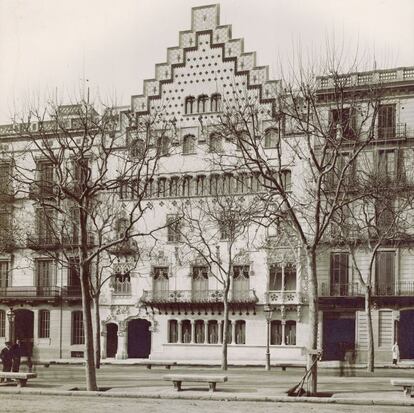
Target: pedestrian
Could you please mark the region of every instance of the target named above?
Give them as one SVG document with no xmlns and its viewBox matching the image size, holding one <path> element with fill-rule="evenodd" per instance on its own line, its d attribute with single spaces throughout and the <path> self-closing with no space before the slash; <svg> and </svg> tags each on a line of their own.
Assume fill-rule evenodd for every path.
<svg viewBox="0 0 414 413">
<path fill-rule="evenodd" d="M 397 364 L 399 360 L 400 355 L 399 348 L 397 341 L 395 341 L 394 345 L 392 347 L 392 355 L 393 365 L 397 366 Z"/>
<path fill-rule="evenodd" d="M 16 343 L 11 347 L 12 359 L 12 372 L 19 372 L 20 365 L 21 359 L 21 351 L 20 340 L 16 340 Z"/>
<path fill-rule="evenodd" d="M 9 341 L 8 340 L 5 344 L 6 347 L 3 348 L 0 353 L 0 357 L 2 362 L 3 368 L 3 372 L 9 372 L 11 371 L 12 363 L 12 359 L 11 344 L 13 344 Z M 6 380 L 2 378 L 0 382 L 6 381 L 10 381 L 11 380 Z"/>
</svg>

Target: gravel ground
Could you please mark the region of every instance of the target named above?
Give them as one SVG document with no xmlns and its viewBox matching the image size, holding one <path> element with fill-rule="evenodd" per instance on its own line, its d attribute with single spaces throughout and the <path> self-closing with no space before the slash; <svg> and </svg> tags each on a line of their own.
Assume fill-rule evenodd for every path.
<svg viewBox="0 0 414 413">
<path fill-rule="evenodd" d="M 203 413 L 218 412 L 224 408 L 228 411 L 240 413 L 263 413 L 267 412 L 296 413 L 324 413 L 340 411 L 342 413 L 354 412 L 375 413 L 407 413 L 413 411 L 413 407 L 379 406 L 368 406 L 328 405 L 300 403 L 249 402 L 228 402 L 185 400 L 165 400 L 129 399 L 98 397 L 56 396 L 38 396 L 1 394 L 0 399 L 0 410 L 4 413 L 42 413 L 46 412 L 77 413 L 89 412 L 112 413 L 116 412 L 123 413 L 161 413 L 165 412 L 172 413 Z"/>
</svg>

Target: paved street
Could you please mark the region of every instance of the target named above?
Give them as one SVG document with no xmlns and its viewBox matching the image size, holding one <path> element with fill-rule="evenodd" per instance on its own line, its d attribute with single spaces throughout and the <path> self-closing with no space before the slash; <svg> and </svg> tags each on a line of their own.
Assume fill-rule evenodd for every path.
<svg viewBox="0 0 414 413">
<path fill-rule="evenodd" d="M 228 383 L 218 383 L 218 390 L 212 397 L 221 397 L 220 401 L 206 401 L 211 395 L 206 384 L 183 383 L 183 392 L 177 394 L 173 389 L 171 382 L 163 381 L 162 376 L 167 373 L 191 373 L 216 374 L 221 371 L 217 368 L 205 367 L 173 367 L 171 371 L 158 367 L 148 370 L 144 366 L 130 365 L 104 365 L 98 372 L 98 382 L 100 387 L 108 397 L 71 396 L 27 394 L 34 391 L 63 391 L 84 390 L 84 367 L 79 365 L 51 365 L 50 367 L 36 366 L 38 378 L 30 381 L 27 388 L 22 390 L 22 394 L 13 394 L 18 390 L 15 384 L 0 385 L 0 395 L 1 411 L 12 412 L 44 412 L 45 410 L 55 412 L 83 412 L 96 411 L 113 413 L 115 408 L 123 412 L 136 411 L 153 413 L 182 411 L 213 412 L 225 406 L 238 412 L 257 412 L 280 411 L 284 413 L 295 412 L 328 412 L 332 411 L 353 412 L 364 410 L 364 413 L 373 412 L 405 412 L 412 411 L 413 407 L 388 406 L 364 406 L 267 402 L 235 402 L 234 397 L 243 398 L 285 397 L 287 389 L 299 382 L 304 369 L 291 368 L 284 372 L 277 368 L 267 372 L 260 368 L 231 368 L 226 374 L 229 378 Z M 378 369 L 374 376 L 368 376 L 364 370 L 347 371 L 348 376 L 341 376 L 340 370 L 328 369 L 320 369 L 319 380 L 319 391 L 330 395 L 334 398 L 387 400 L 391 402 L 403 402 L 407 400 L 403 395 L 402 391 L 390 385 L 390 377 L 413 377 L 413 369 Z M 184 398 L 194 398 L 194 400 L 167 399 L 178 395 Z M 140 396 L 145 398 L 131 398 L 126 396 Z"/>
<path fill-rule="evenodd" d="M 359 412 L 363 409 L 365 413 L 405 413 L 412 412 L 413 407 L 357 406 L 337 405 L 339 406 L 303 403 L 244 402 L 226 402 L 187 400 L 167 400 L 89 397 L 66 397 L 21 395 L 17 398 L 11 395 L 0 395 L 1 411 L 5 413 L 14 412 L 35 413 L 54 412 L 71 413 L 75 412 L 79 413 L 86 412 L 113 413 L 117 411 L 124 413 L 134 412 L 147 413 L 161 413 L 165 412 L 172 413 L 192 412 L 203 413 L 216 412 L 224 409 L 239 413 L 247 412 L 252 413 L 272 412 L 289 413 L 301 413 L 305 411 L 311 413 L 325 413 L 338 411 L 342 413 Z"/>
</svg>

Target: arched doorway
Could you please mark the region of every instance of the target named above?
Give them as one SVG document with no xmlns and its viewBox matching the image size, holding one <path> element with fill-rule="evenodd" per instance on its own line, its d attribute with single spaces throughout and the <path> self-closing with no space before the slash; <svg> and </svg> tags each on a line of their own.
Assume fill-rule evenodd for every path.
<svg viewBox="0 0 414 413">
<path fill-rule="evenodd" d="M 15 316 L 15 322 L 14 326 L 15 332 L 14 336 L 16 340 L 19 339 L 21 343 L 21 352 L 22 356 L 32 357 L 33 345 L 34 323 L 34 315 L 33 311 L 24 309 L 18 309 L 14 310 Z"/>
<path fill-rule="evenodd" d="M 106 335 L 107 343 L 107 357 L 110 358 L 115 357 L 117 352 L 118 344 L 118 326 L 114 323 L 108 323 L 106 325 L 107 337 Z"/>
<path fill-rule="evenodd" d="M 151 351 L 151 333 L 149 329 L 151 324 L 151 323 L 146 320 L 140 319 L 134 319 L 128 322 L 128 358 L 148 358 Z"/>
<path fill-rule="evenodd" d="M 400 319 L 398 329 L 398 340 L 400 352 L 400 359 L 414 359 L 414 309 L 410 310 L 400 311 Z"/>
</svg>

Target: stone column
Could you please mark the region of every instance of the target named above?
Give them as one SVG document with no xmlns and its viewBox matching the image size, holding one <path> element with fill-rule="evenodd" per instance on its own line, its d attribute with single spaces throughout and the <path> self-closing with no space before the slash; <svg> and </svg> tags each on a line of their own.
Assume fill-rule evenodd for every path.
<svg viewBox="0 0 414 413">
<path fill-rule="evenodd" d="M 195 320 L 191 320 L 191 338 L 190 343 L 195 343 L 195 333 L 196 335 L 195 328 Z"/>
<path fill-rule="evenodd" d="M 107 336 L 106 323 L 102 323 L 101 326 L 101 339 L 100 337 L 101 345 L 101 358 L 104 359 L 107 357 Z"/>
<path fill-rule="evenodd" d="M 128 358 L 128 341 L 127 324 L 123 322 L 121 322 L 118 327 L 118 347 L 116 357 L 116 359 L 124 359 Z"/>
<path fill-rule="evenodd" d="M 286 345 L 285 332 L 286 320 L 282 320 L 281 322 L 282 330 L 282 340 L 281 345 Z"/>
<path fill-rule="evenodd" d="M 177 320 L 177 343 L 182 343 L 182 320 Z"/>
</svg>

